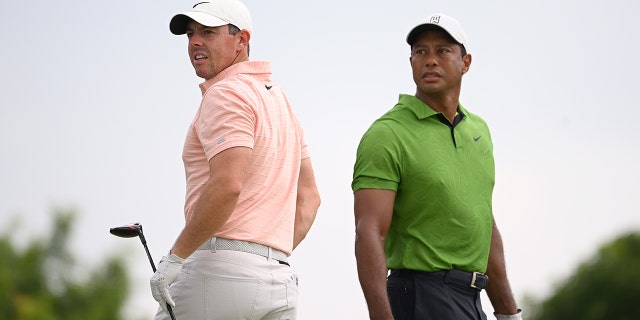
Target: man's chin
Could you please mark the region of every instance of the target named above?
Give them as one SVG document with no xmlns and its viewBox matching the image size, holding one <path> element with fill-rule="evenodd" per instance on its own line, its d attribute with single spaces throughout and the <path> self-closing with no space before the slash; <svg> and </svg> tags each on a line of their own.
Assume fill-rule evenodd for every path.
<svg viewBox="0 0 640 320">
<path fill-rule="evenodd" d="M 203 70 L 196 69 L 196 75 L 201 78 L 205 80 L 209 80 L 209 79 L 214 77 L 216 75 L 212 72 Z"/>
</svg>

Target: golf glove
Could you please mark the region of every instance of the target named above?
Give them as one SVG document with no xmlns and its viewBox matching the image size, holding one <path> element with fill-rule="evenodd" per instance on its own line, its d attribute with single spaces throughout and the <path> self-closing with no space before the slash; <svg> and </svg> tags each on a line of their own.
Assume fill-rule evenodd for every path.
<svg viewBox="0 0 640 320">
<path fill-rule="evenodd" d="M 522 320 L 522 310 L 520 309 L 517 310 L 519 311 L 515 314 L 511 315 L 506 315 L 494 313 L 495 316 L 497 320 Z"/>
<path fill-rule="evenodd" d="M 168 312 L 166 304 L 168 304 L 175 308 L 175 304 L 169 292 L 169 286 L 176 281 L 181 272 L 182 267 L 184 260 L 172 253 L 171 255 L 163 257 L 158 265 L 157 271 L 153 275 L 150 280 L 151 291 L 154 298 L 166 312 Z"/>
</svg>

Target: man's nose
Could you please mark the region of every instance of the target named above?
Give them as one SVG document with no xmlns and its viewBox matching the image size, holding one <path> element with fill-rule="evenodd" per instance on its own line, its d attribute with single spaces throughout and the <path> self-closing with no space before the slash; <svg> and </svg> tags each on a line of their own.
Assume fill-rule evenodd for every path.
<svg viewBox="0 0 640 320">
<path fill-rule="evenodd" d="M 432 52 L 427 52 L 429 53 L 425 53 L 425 65 L 429 65 L 428 66 L 437 64 L 437 57 L 436 53 Z"/>
<path fill-rule="evenodd" d="M 196 32 L 194 32 L 189 39 L 189 45 L 196 46 L 200 46 L 202 43 L 202 37 Z"/>
</svg>

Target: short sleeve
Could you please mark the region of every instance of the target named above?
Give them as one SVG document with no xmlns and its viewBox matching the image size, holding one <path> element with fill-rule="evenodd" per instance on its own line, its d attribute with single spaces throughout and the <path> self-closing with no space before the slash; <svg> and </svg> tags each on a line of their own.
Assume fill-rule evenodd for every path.
<svg viewBox="0 0 640 320">
<path fill-rule="evenodd" d="M 360 189 L 372 188 L 373 189 L 386 189 L 396 191 L 400 182 L 401 148 L 398 140 L 389 127 L 382 122 L 376 121 L 363 136 L 357 149 L 356 158 L 353 174 L 352 189 L 354 192 Z"/>
<path fill-rule="evenodd" d="M 213 90 L 211 89 L 206 92 L 200 109 L 200 115 L 195 124 L 196 129 L 208 160 L 209 160 L 222 151 L 237 146 L 253 148 L 255 141 L 255 135 L 254 131 L 256 118 L 255 112 L 250 104 L 237 94 L 237 90 L 233 90 L 227 85 L 219 85 Z"/>
</svg>

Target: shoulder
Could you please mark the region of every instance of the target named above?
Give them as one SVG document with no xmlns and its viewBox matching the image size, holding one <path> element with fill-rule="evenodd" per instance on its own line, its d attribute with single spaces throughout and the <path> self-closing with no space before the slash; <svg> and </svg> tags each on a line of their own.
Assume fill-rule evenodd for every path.
<svg viewBox="0 0 640 320">
<path fill-rule="evenodd" d="M 464 114 L 467 119 L 468 123 L 476 126 L 485 127 L 488 131 L 488 125 L 484 118 L 479 115 L 469 111 L 469 110 L 460 105 L 459 107 L 460 109 Z"/>
<path fill-rule="evenodd" d="M 206 90 L 203 96 L 203 104 L 210 106 L 213 106 L 225 104 L 234 104 L 253 105 L 253 101 L 258 98 L 259 94 L 255 84 L 251 79 L 242 75 L 234 75 L 217 82 Z"/>
</svg>

